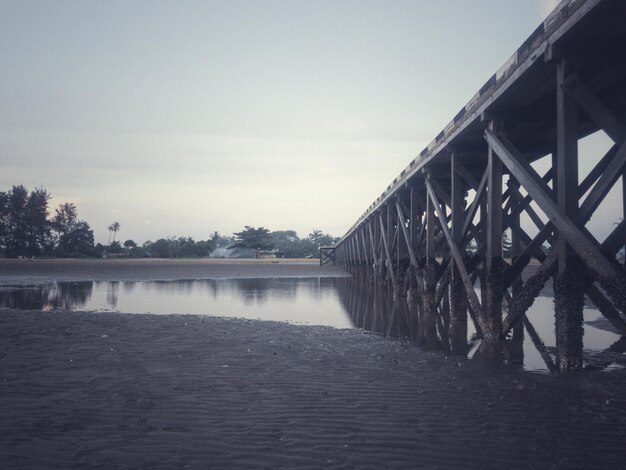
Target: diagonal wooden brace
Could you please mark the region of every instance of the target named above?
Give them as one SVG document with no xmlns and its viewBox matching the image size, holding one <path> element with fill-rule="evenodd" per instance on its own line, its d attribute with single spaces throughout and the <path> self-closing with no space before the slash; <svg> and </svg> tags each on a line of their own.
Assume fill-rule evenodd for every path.
<svg viewBox="0 0 626 470">
<path fill-rule="evenodd" d="M 417 260 L 412 247 L 410 241 L 408 230 L 404 223 L 400 224 L 403 235 L 408 249 L 411 265 L 415 268 L 419 267 L 418 266 Z M 401 220 L 406 220 L 402 209 L 400 203 L 396 200 L 396 205 L 398 216 Z"/>
<path fill-rule="evenodd" d="M 471 307 L 477 315 L 481 328 L 485 331 L 485 326 L 483 323 L 484 315 L 482 307 L 479 300 L 464 264 L 459 249 L 454 242 L 447 226 L 446 219 L 439 210 L 437 213 L 439 218 L 440 225 L 450 249 L 452 256 L 462 278 L 468 297 L 469 302 Z M 435 206 L 440 206 L 440 204 L 430 182 L 431 181 L 425 180 L 428 195 Z"/>
<path fill-rule="evenodd" d="M 626 126 L 610 112 L 606 106 L 597 98 L 585 84 L 580 81 L 576 74 L 571 74 L 564 82 L 562 87 L 572 98 L 604 131 L 615 143 L 620 144 L 626 140 Z"/>
<path fill-rule="evenodd" d="M 520 154 L 505 136 L 497 136 L 487 128 L 485 132 L 485 137 L 489 145 L 500 158 L 503 163 L 539 205 L 542 210 L 577 253 L 582 260 L 597 277 L 611 283 L 617 283 L 612 287 L 626 289 L 626 284 L 623 272 L 619 272 L 616 267 L 605 258 L 594 243 L 588 240 L 581 229 L 560 211 L 557 205 L 549 195 L 549 189 L 528 162 L 521 158 Z M 621 300 L 615 299 L 621 303 L 626 307 L 626 299 Z"/>
<path fill-rule="evenodd" d="M 382 237 L 383 244 L 384 246 L 387 263 L 387 271 L 391 278 L 392 284 L 395 288 L 396 284 L 396 281 L 389 247 L 386 233 L 385 228 L 382 217 L 379 213 L 379 220 Z"/>
</svg>

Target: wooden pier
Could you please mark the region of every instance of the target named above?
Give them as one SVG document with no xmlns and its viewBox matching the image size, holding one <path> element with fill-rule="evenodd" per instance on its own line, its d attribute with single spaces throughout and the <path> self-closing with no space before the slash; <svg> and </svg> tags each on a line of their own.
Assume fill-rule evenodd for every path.
<svg viewBox="0 0 626 470">
<path fill-rule="evenodd" d="M 583 307 L 586 296 L 623 336 L 626 332 L 626 273 L 615 257 L 626 241 L 626 0 L 564 0 L 428 146 L 406 167 L 340 240 L 334 250 L 336 261 L 355 276 L 392 289 L 396 296 L 415 300 L 421 318 L 444 317 L 451 354 L 467 354 L 467 321 L 472 321 L 481 337 L 480 356 L 497 359 L 509 351 L 516 335 L 523 334 L 525 313 L 550 277 L 554 281 L 556 344 L 555 371 L 574 371 L 583 368 Z M 623 202 L 615 211 L 616 224 L 605 239 L 597 240 L 585 226 L 620 178 Z M 614 143 L 585 177 L 579 176 L 578 141 L 600 130 Z M 530 262 L 540 263 L 533 275 L 523 281 L 521 274 Z M 503 257 L 503 236 L 510 232 L 510 257 Z M 535 168 L 547 168 L 541 175 Z"/>
</svg>

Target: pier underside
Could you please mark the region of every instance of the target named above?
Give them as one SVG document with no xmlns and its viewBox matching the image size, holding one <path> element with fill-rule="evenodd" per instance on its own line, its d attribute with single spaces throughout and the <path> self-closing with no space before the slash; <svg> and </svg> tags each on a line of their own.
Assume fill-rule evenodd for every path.
<svg viewBox="0 0 626 470">
<path fill-rule="evenodd" d="M 335 247 L 335 261 L 356 276 L 393 290 L 397 298 L 407 297 L 419 311 L 417 318 L 433 318 L 451 354 L 465 355 L 468 349 L 467 332 L 469 320 L 482 340 L 477 356 L 489 359 L 507 358 L 520 335 L 534 333 L 524 314 L 547 282 L 553 280 L 556 340 L 556 354 L 545 354 L 546 363 L 552 371 L 577 371 L 583 367 L 583 307 L 586 299 L 594 304 L 620 334 L 626 335 L 626 272 L 616 257 L 626 242 L 626 60 L 626 2 L 618 0 L 564 1 L 440 134 L 373 203 Z M 614 209 L 614 218 L 600 237 L 590 231 L 587 225 L 603 203 Z M 581 140 L 595 133 L 596 141 L 605 141 L 608 151 L 599 150 L 602 145 L 592 145 L 579 155 Z M 538 265 L 533 275 L 522 281 L 521 275 L 530 262 Z"/>
</svg>

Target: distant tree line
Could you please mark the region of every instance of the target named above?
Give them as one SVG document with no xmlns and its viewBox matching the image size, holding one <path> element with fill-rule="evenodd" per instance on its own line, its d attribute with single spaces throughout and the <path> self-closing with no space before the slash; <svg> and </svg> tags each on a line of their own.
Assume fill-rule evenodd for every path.
<svg viewBox="0 0 626 470">
<path fill-rule="evenodd" d="M 34 189 L 30 193 L 23 185 L 18 185 L 5 192 L 0 192 L 0 248 L 7 257 L 29 257 L 45 255 L 50 256 L 78 256 L 82 255 L 91 256 L 97 255 L 94 251 L 94 239 L 93 232 L 87 222 L 79 219 L 76 207 L 73 203 L 62 203 L 56 209 L 53 217 L 49 219 L 49 210 L 48 206 L 51 195 L 42 187 Z"/>
<path fill-rule="evenodd" d="M 204 257 L 255 257 L 260 250 L 274 251 L 287 258 L 316 257 L 320 246 L 333 245 L 338 239 L 315 228 L 306 238 L 300 239 L 294 230 L 270 231 L 262 227 L 257 228 L 249 226 L 229 237 L 213 232 L 208 239 L 197 241 L 190 237 L 168 237 L 146 242 L 140 245 L 131 239 L 121 243 L 114 238 L 122 226 L 117 221 L 108 226 L 110 243 L 106 246 L 95 242 L 93 231 L 87 222 L 79 218 L 76 206 L 72 203 L 60 203 L 51 217 L 49 208 L 50 194 L 43 186 L 29 192 L 23 185 L 18 185 L 5 192 L 0 192 L 0 252 L 6 257 L 116 257 L 120 256 L 133 257 L 183 258 Z"/>
<path fill-rule="evenodd" d="M 274 251 L 277 255 L 287 258 L 295 258 L 314 257 L 318 256 L 320 246 L 333 245 L 338 239 L 329 234 L 325 234 L 320 230 L 315 229 L 309 234 L 307 238 L 300 239 L 294 230 L 270 231 L 263 227 L 256 228 L 249 226 L 245 226 L 244 230 L 234 234 L 234 241 L 229 247 L 229 249 L 245 249 L 254 251 L 256 258 L 260 251 Z"/>
</svg>

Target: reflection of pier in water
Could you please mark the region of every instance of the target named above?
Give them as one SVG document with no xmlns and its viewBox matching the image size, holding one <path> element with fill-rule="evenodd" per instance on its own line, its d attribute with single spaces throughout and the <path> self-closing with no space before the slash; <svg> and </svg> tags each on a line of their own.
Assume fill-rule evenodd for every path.
<svg viewBox="0 0 626 470">
<path fill-rule="evenodd" d="M 370 331 L 386 338 L 406 340 L 428 351 L 440 351 L 445 355 L 461 357 L 469 356 L 474 360 L 479 360 L 486 354 L 488 359 L 493 351 L 484 351 L 475 327 L 469 326 L 467 335 L 464 330 L 451 328 L 448 308 L 425 309 L 420 304 L 418 298 L 409 299 L 395 295 L 391 286 L 376 286 L 363 276 L 350 279 L 335 279 L 340 299 L 355 327 Z M 556 363 L 557 349 L 553 346 L 545 346 L 544 338 L 554 342 L 554 332 L 552 324 L 549 331 L 543 323 L 538 329 L 529 318 L 530 311 L 503 341 L 503 359 L 511 364 L 524 365 L 525 368 L 533 370 L 543 369 L 553 372 L 559 371 Z M 626 337 L 619 337 L 616 333 L 604 334 L 596 344 L 585 345 L 585 364 L 587 368 L 596 370 L 612 367 L 625 367 Z M 532 312 L 534 318 L 538 318 L 545 314 L 544 306 L 553 302 L 552 297 L 542 297 L 536 312 Z M 536 359 L 529 364 L 526 355 L 530 352 Z M 607 326 L 605 322 L 600 322 L 600 328 Z M 588 322 L 591 329 L 594 322 Z"/>
</svg>

